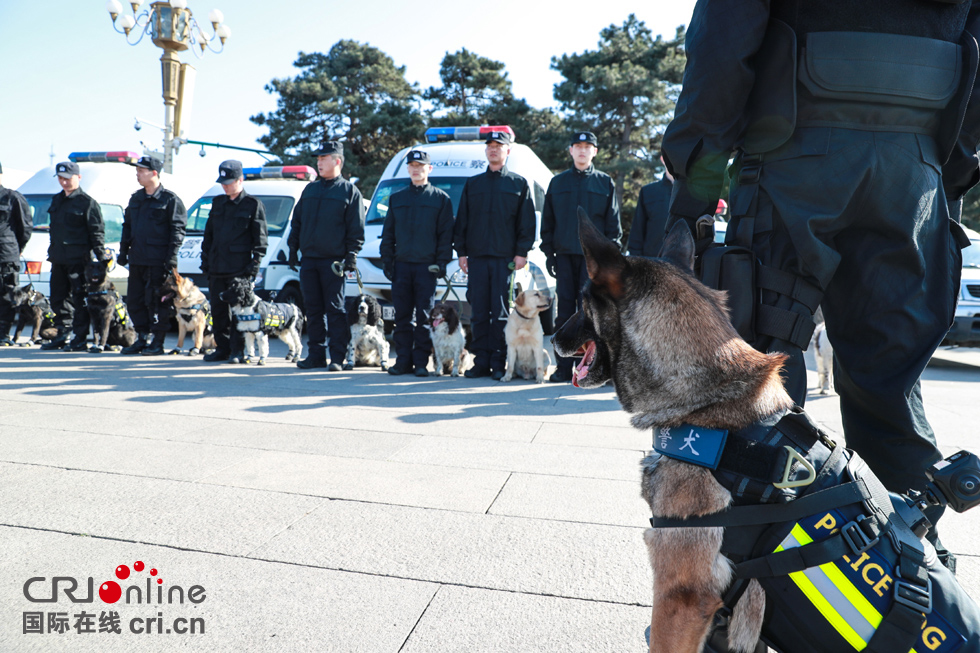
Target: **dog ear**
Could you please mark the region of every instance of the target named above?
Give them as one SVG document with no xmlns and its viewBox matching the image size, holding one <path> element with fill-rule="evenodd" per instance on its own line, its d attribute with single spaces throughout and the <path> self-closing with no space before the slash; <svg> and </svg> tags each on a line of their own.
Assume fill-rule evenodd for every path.
<svg viewBox="0 0 980 653">
<path fill-rule="evenodd" d="M 518 306 L 522 308 L 525 306 L 525 293 L 521 292 L 517 295 L 517 297 L 515 301 L 516 306 Z"/>
<path fill-rule="evenodd" d="M 693 273 L 695 257 L 695 243 L 687 223 L 683 220 L 678 220 L 670 230 L 658 256 L 672 263 L 684 270 Z"/>
<path fill-rule="evenodd" d="M 578 206 L 579 235 L 590 279 L 594 285 L 615 298 L 621 297 L 623 291 L 622 275 L 626 267 L 626 260 L 616 245 L 602 234 L 594 225 L 584 210 Z"/>
</svg>

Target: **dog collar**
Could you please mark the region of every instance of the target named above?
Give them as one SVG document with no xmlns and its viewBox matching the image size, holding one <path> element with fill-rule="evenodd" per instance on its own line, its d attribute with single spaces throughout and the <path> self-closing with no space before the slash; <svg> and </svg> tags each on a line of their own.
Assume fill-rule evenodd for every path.
<svg viewBox="0 0 980 653">
<path fill-rule="evenodd" d="M 109 291 L 107 290 L 101 290 L 103 291 L 99 291 L 89 292 L 88 295 L 89 296 L 105 295 L 109 293 Z"/>
<path fill-rule="evenodd" d="M 524 319 L 529 321 L 534 319 L 533 317 L 529 317 L 522 315 L 515 305 L 514 310 L 514 312 L 518 315 Z"/>
<path fill-rule="evenodd" d="M 237 316 L 238 321 L 256 321 L 261 319 L 261 315 L 257 313 L 254 314 L 242 315 Z"/>
</svg>

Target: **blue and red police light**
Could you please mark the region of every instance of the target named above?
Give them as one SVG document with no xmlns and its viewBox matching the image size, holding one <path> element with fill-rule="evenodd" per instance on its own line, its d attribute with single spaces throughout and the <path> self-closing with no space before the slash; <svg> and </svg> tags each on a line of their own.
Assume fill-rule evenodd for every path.
<svg viewBox="0 0 980 653">
<path fill-rule="evenodd" d="M 73 152 L 68 155 L 68 159 L 76 163 L 91 162 L 96 163 L 117 162 L 131 165 L 135 165 L 139 158 L 137 153 L 129 151 L 110 151 L 108 152 Z"/>
<path fill-rule="evenodd" d="M 454 141 L 477 141 L 486 140 L 491 132 L 507 132 L 511 137 L 512 141 L 516 139 L 513 129 L 507 125 L 484 125 L 486 126 L 454 127 L 435 127 L 427 129 L 425 133 L 425 138 L 428 143 L 434 143 Z"/>
<path fill-rule="evenodd" d="M 309 166 L 301 165 L 294 165 L 295 166 L 260 167 L 244 168 L 243 173 L 246 180 L 269 179 L 294 179 L 308 181 L 315 179 L 317 175 L 316 171 Z"/>
</svg>

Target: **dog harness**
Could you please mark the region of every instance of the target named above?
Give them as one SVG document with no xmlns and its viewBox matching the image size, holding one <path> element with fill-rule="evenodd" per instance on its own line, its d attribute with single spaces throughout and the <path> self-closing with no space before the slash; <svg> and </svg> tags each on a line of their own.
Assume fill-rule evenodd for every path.
<svg viewBox="0 0 980 653">
<path fill-rule="evenodd" d="M 723 512 L 685 519 L 661 517 L 651 518 L 653 528 L 725 527 L 721 552 L 734 562 L 734 580 L 725 593 L 720 619 L 728 619 L 751 578 L 757 580 L 768 594 L 761 640 L 777 650 L 805 653 L 839 653 L 852 650 L 879 653 L 980 651 L 980 610 L 913 531 L 929 525 L 924 516 L 901 497 L 888 492 L 857 454 L 832 441 L 798 408 L 731 433 L 687 425 L 654 429 L 654 448 L 658 454 L 706 467 L 733 496 L 733 505 Z"/>
<path fill-rule="evenodd" d="M 256 307 L 256 312 L 248 314 L 239 314 L 237 319 L 241 325 L 241 330 L 250 331 L 256 331 L 261 330 L 265 332 L 286 328 L 296 317 L 296 309 L 294 304 L 265 303 Z"/>
</svg>

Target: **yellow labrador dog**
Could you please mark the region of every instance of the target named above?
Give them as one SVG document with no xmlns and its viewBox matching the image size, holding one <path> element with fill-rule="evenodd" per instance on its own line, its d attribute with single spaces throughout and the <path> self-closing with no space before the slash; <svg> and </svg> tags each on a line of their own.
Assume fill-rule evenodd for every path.
<svg viewBox="0 0 980 653">
<path fill-rule="evenodd" d="M 527 380 L 533 379 L 537 383 L 543 383 L 551 359 L 543 345 L 544 334 L 539 314 L 551 306 L 552 298 L 537 290 L 522 291 L 516 298 L 514 307 L 508 318 L 504 331 L 507 348 L 507 369 L 502 381 L 506 382 L 511 381 L 515 374 Z"/>
</svg>

